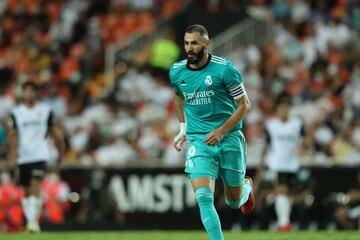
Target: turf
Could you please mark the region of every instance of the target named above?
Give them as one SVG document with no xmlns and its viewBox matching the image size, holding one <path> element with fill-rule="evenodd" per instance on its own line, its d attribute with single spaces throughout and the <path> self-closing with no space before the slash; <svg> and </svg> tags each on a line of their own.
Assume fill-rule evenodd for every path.
<svg viewBox="0 0 360 240">
<path fill-rule="evenodd" d="M 135 231 L 129 232 L 123 231 L 113 232 L 75 232 L 69 231 L 67 232 L 43 232 L 39 234 L 20 233 L 4 234 L 0 234 L 0 239 L 13 240 L 208 240 L 206 233 L 198 231 L 189 231 L 185 232 L 177 231 Z M 295 232 L 283 234 L 272 232 L 225 232 L 224 236 L 226 240 L 303 240 L 350 240 L 356 240 L 360 239 L 360 231 L 344 231 L 342 232 Z"/>
</svg>

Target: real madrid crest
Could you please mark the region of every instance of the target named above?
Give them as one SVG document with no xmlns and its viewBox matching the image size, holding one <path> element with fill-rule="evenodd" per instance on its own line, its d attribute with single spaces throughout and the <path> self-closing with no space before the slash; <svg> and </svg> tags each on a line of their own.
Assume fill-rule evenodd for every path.
<svg viewBox="0 0 360 240">
<path fill-rule="evenodd" d="M 208 86 L 212 85 L 212 80 L 211 75 L 207 75 L 205 79 L 205 84 Z"/>
</svg>

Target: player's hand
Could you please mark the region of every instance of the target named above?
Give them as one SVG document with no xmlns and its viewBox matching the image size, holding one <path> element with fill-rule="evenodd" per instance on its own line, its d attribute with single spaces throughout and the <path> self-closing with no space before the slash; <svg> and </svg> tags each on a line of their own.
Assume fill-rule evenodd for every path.
<svg viewBox="0 0 360 240">
<path fill-rule="evenodd" d="M 185 135 L 181 135 L 180 132 L 174 139 L 174 144 L 173 144 L 176 150 L 179 152 L 181 151 L 184 144 L 186 140 L 186 136 Z"/>
<path fill-rule="evenodd" d="M 214 130 L 208 134 L 206 139 L 204 141 L 205 144 L 213 146 L 214 145 L 218 144 L 223 139 L 224 135 L 222 132 L 217 129 L 215 130 Z"/>
<path fill-rule="evenodd" d="M 174 142 L 173 144 L 176 150 L 179 152 L 181 151 L 184 144 L 186 140 L 186 134 L 185 136 L 186 131 L 186 127 L 185 123 L 180 123 L 180 131 L 178 135 L 174 138 Z"/>
</svg>

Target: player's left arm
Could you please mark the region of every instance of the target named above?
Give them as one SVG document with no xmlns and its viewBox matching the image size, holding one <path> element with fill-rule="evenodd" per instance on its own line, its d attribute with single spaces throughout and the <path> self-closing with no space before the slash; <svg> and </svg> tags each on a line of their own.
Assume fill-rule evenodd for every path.
<svg viewBox="0 0 360 240">
<path fill-rule="evenodd" d="M 54 119 L 54 115 L 52 111 L 49 116 L 48 125 L 49 123 L 49 133 L 52 138 L 54 141 L 55 145 L 58 150 L 59 154 L 59 159 L 62 160 L 64 156 L 65 152 L 65 144 L 63 131 L 59 121 L 57 121 Z"/>
<path fill-rule="evenodd" d="M 250 101 L 247 95 L 246 94 L 241 97 L 235 100 L 237 104 L 237 108 L 227 121 L 222 125 L 218 128 L 208 134 L 207 138 L 204 142 L 209 145 L 214 145 L 220 142 L 225 134 L 232 129 L 238 124 L 240 120 L 244 118 L 246 114 L 250 109 Z"/>
<path fill-rule="evenodd" d="M 244 86 L 242 77 L 237 69 L 236 69 L 231 61 L 229 61 L 224 71 L 223 76 L 223 82 L 225 86 L 229 92 L 231 97 L 236 101 L 237 107 L 230 117 L 225 123 L 218 128 L 209 133 L 206 140 L 204 142 L 209 145 L 214 145 L 220 142 L 224 135 L 232 129 L 238 124 L 240 120 L 244 118 L 246 114 L 250 109 L 250 102 L 248 97 Z"/>
</svg>

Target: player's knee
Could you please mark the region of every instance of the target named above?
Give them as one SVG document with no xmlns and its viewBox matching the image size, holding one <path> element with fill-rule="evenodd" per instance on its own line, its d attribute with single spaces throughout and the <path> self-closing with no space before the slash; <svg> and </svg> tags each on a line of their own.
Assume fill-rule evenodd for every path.
<svg viewBox="0 0 360 240">
<path fill-rule="evenodd" d="M 199 205 L 208 204 L 212 204 L 214 199 L 213 192 L 209 189 L 211 188 L 205 187 L 201 187 L 197 189 L 196 189 L 195 193 L 197 201 Z"/>
<path fill-rule="evenodd" d="M 227 206 L 233 209 L 239 209 L 241 205 L 241 201 L 240 199 L 238 200 L 231 200 L 225 199 L 225 202 Z"/>
</svg>

